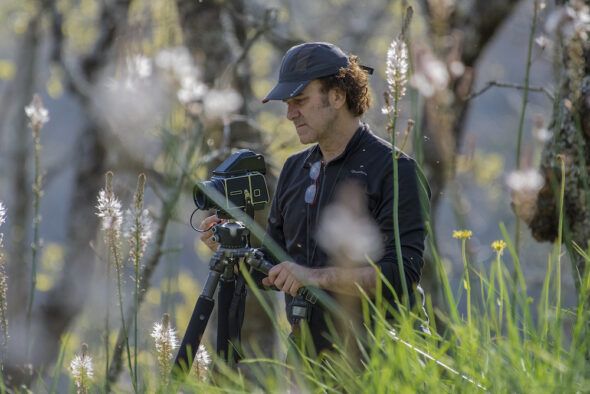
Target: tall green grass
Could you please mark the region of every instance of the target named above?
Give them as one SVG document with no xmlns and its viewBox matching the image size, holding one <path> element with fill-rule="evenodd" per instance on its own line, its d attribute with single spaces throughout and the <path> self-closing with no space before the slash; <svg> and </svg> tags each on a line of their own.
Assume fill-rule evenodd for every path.
<svg viewBox="0 0 590 394">
<path fill-rule="evenodd" d="M 545 279 L 541 296 L 537 303 L 531 302 L 513 241 L 509 238 L 505 227 L 501 223 L 500 230 L 504 238 L 490 246 L 490 254 L 494 256 L 487 264 L 470 264 L 463 253 L 464 278 L 468 278 L 468 270 L 479 280 L 460 283 L 458 289 L 453 288 L 436 249 L 432 253 L 439 277 L 447 308 L 433 311 L 444 324 L 444 331 L 438 333 L 432 325 L 433 335 L 425 335 L 415 329 L 416 317 L 411 314 L 398 314 L 396 322 L 385 319 L 386 305 L 364 297 L 363 310 L 372 310 L 375 316 L 372 325 L 367 319 L 364 323 L 371 327 L 359 353 L 347 354 L 345 344 L 337 342 L 333 352 L 321 360 L 299 353 L 300 362 L 288 365 L 277 359 L 250 357 L 240 364 L 249 368 L 248 378 L 241 372 L 219 365 L 213 381 L 206 383 L 189 379 L 175 387 L 185 392 L 283 392 L 289 388 L 304 392 L 368 392 L 373 393 L 408 392 L 585 392 L 590 382 L 588 363 L 588 292 L 590 288 L 590 276 L 586 273 L 583 279 L 578 306 L 572 310 L 562 307 L 561 268 L 561 237 L 556 240 L 553 252 L 548 255 Z M 283 345 L 288 345 L 287 333 L 276 316 L 272 316 L 275 328 L 280 331 Z M 574 245 L 581 259 L 590 264 L 590 251 Z M 464 290 L 468 301 L 477 293 L 472 302 L 458 302 L 455 296 Z M 560 211 L 562 215 L 565 176 L 562 176 L 560 193 Z M 505 251 L 510 255 L 512 268 L 505 263 Z M 536 322 L 532 317 L 534 308 L 538 308 Z M 259 290 L 253 289 L 253 295 L 260 298 Z M 465 246 L 464 238 L 461 243 L 462 252 Z"/>
<path fill-rule="evenodd" d="M 335 352 L 321 361 L 301 355 L 302 359 L 298 365 L 286 365 L 279 360 L 250 358 L 241 363 L 253 367 L 254 379 L 248 380 L 240 373 L 223 368 L 214 384 L 208 383 L 184 382 L 183 391 L 232 392 L 250 392 L 258 388 L 264 391 L 281 392 L 292 384 L 305 392 L 456 392 L 574 392 L 586 390 L 589 382 L 588 363 L 584 355 L 587 351 L 585 302 L 573 310 L 566 310 L 560 304 L 559 264 L 555 255 L 549 256 L 542 301 L 539 304 L 539 317 L 536 325 L 529 321 L 534 306 L 521 283 L 512 279 L 501 252 L 491 252 L 497 255 L 489 267 L 476 273 L 482 280 L 472 284 L 486 297 L 478 303 L 472 303 L 469 311 L 463 310 L 455 302 L 452 296 L 456 291 L 450 287 L 448 280 L 441 280 L 449 311 L 435 311 L 445 325 L 445 331 L 427 337 L 414 329 L 414 319 L 409 315 L 400 315 L 397 324 L 386 320 L 383 308 L 365 298 L 365 307 L 375 310 L 377 317 L 361 356 L 354 360 L 337 347 Z M 577 316 L 573 329 L 564 323 L 564 315 Z M 584 279 L 584 294 L 588 293 L 589 279 L 587 275 Z M 440 259 L 435 259 L 441 273 L 445 274 Z M 580 250 L 584 258 L 588 260 L 588 252 Z M 517 275 L 522 275 L 520 268 L 516 266 Z M 471 321 L 467 320 L 466 313 L 471 314 Z M 514 250 L 510 240 L 508 248 Z"/>
</svg>

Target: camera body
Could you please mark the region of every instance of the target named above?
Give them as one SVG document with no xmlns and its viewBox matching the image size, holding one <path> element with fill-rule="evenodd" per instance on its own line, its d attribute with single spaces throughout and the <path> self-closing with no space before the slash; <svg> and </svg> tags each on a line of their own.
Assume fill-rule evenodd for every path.
<svg viewBox="0 0 590 394">
<path fill-rule="evenodd" d="M 269 201 L 269 193 L 265 178 L 266 168 L 264 157 L 249 150 L 243 149 L 232 154 L 215 169 L 210 180 L 197 183 L 194 188 L 193 195 L 195 204 L 199 210 L 217 209 L 223 212 L 228 213 L 236 209 L 245 210 L 249 205 L 254 210 L 263 210 Z"/>
</svg>

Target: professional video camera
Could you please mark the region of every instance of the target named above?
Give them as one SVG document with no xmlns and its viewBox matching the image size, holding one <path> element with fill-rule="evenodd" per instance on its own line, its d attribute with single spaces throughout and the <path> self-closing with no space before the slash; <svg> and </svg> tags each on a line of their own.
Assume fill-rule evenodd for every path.
<svg viewBox="0 0 590 394">
<path fill-rule="evenodd" d="M 205 210 L 214 208 L 218 209 L 218 215 L 228 218 L 232 216 L 230 212 L 234 209 L 244 210 L 252 216 L 253 213 L 248 212 L 249 205 L 254 210 L 263 210 L 269 201 L 269 193 L 265 179 L 266 167 L 264 157 L 249 150 L 243 149 L 234 153 L 215 169 L 210 180 L 197 183 L 193 191 L 194 202 L 198 209 Z"/>
</svg>

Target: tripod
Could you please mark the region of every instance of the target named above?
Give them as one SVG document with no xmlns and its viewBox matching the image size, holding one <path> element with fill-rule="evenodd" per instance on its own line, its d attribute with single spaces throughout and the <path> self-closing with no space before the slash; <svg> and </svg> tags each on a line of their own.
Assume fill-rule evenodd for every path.
<svg viewBox="0 0 590 394">
<path fill-rule="evenodd" d="M 215 304 L 214 294 L 219 283 L 220 285 L 218 296 L 218 314 L 217 353 L 227 362 L 236 363 L 238 359 L 237 345 L 239 341 L 240 328 L 243 320 L 243 304 L 245 300 L 245 285 L 243 279 L 235 273 L 235 268 L 242 259 L 251 267 L 267 275 L 273 265 L 264 258 L 263 252 L 249 246 L 249 230 L 240 222 L 230 220 L 222 224 L 216 225 L 212 228 L 216 241 L 221 245 L 209 261 L 209 273 L 202 292 L 197 301 L 173 366 L 173 371 L 178 372 L 182 371 L 184 376 L 190 372 L 192 364 Z"/>
</svg>

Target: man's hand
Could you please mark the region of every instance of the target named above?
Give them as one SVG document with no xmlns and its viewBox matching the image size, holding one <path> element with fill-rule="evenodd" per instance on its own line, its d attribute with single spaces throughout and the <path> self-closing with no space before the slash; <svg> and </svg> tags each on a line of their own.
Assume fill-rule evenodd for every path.
<svg viewBox="0 0 590 394">
<path fill-rule="evenodd" d="M 205 243 L 213 252 L 217 251 L 219 244 L 213 240 L 213 233 L 211 229 L 215 224 L 218 224 L 224 221 L 216 216 L 218 215 L 213 215 L 204 219 L 200 224 L 199 229 L 204 231 L 200 237 L 201 241 Z"/>
<path fill-rule="evenodd" d="M 305 286 L 317 286 L 319 285 L 317 273 L 316 269 L 305 267 L 293 262 L 285 261 L 273 267 L 269 272 L 268 277 L 262 279 L 262 284 L 266 286 L 271 286 L 273 285 L 280 290 L 293 296 L 296 296 L 299 289 Z"/>
</svg>

